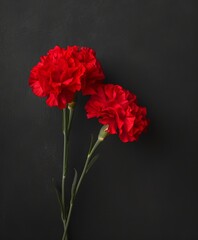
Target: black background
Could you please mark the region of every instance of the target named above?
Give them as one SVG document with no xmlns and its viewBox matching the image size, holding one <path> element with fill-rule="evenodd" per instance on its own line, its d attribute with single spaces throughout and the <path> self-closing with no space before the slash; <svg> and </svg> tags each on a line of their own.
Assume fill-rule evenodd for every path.
<svg viewBox="0 0 198 240">
<path fill-rule="evenodd" d="M 188 0 L 65 0 L 12 0 L 0 0 L 0 173 L 0 240 L 60 240 L 62 235 L 62 224 L 60 220 L 59 208 L 51 182 L 52 176 L 60 183 L 62 163 L 62 114 L 60 110 L 47 107 L 45 100 L 35 97 L 28 86 L 29 73 L 32 67 L 39 61 L 39 57 L 55 46 L 80 45 L 94 48 L 106 74 L 106 82 L 119 84 L 136 94 L 140 104 L 147 107 L 151 123 L 147 134 L 143 134 L 137 143 L 122 143 L 117 136 L 110 136 L 100 148 L 100 158 L 83 183 L 76 201 L 69 230 L 70 240 L 143 240 L 198 239 L 198 176 L 197 172 L 198 164 L 197 138 L 198 134 L 198 116 L 197 105 L 198 101 L 197 58 L 197 18 L 196 1 Z M 97 134 L 99 126 L 96 120 L 86 120 L 84 105 L 87 99 L 80 97 L 73 123 L 69 168 L 77 167 L 78 171 L 82 168 L 91 132 Z M 70 183 L 74 172 L 70 171 L 69 177 Z"/>
</svg>

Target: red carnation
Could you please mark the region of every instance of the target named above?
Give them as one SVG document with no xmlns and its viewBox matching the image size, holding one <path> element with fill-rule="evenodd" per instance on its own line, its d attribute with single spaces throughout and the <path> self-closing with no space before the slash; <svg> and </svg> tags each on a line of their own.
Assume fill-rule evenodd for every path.
<svg viewBox="0 0 198 240">
<path fill-rule="evenodd" d="M 102 71 L 99 63 L 95 56 L 95 52 L 89 48 L 80 48 L 76 46 L 70 46 L 65 49 L 57 46 L 53 49 L 49 50 L 46 56 L 41 57 L 40 61 L 31 71 L 29 82 L 30 85 L 34 94 L 40 97 L 47 97 L 46 103 L 51 107 L 53 106 L 57 106 L 61 109 L 65 108 L 67 103 L 73 101 L 75 93 L 81 90 L 86 94 L 94 93 L 94 88 L 98 85 L 97 81 L 102 82 L 100 81 L 104 79 L 104 75 Z"/>
<path fill-rule="evenodd" d="M 98 85 L 100 85 L 103 80 L 104 80 L 105 76 L 101 66 L 99 62 L 96 58 L 96 54 L 94 50 L 90 48 L 82 47 L 79 55 L 81 58 L 81 62 L 84 63 L 84 67 L 86 68 L 86 71 L 81 83 L 82 83 L 82 91 L 84 95 L 91 95 L 97 92 L 94 90 L 96 89 Z"/>
<path fill-rule="evenodd" d="M 146 118 L 146 114 L 147 112 L 145 107 L 138 106 L 136 100 L 136 96 L 128 91 L 124 89 L 119 85 L 107 84 L 105 85 L 103 84 L 97 88 L 97 94 L 92 95 L 86 105 L 85 108 L 87 112 L 87 117 L 90 118 L 96 117 L 99 118 L 99 122 L 104 125 L 108 125 L 108 130 L 109 134 L 114 134 L 118 133 L 120 139 L 124 142 L 131 142 L 137 140 L 141 133 L 145 130 L 148 125 L 148 121 Z"/>
</svg>

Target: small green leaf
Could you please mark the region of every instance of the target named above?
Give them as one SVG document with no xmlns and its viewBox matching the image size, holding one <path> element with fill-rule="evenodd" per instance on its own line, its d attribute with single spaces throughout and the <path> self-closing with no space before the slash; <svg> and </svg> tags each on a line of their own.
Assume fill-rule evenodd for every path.
<svg viewBox="0 0 198 240">
<path fill-rule="evenodd" d="M 88 172 L 98 158 L 100 156 L 98 154 L 96 155 L 90 160 L 86 170 L 86 174 Z"/>
<path fill-rule="evenodd" d="M 59 191 L 56 186 L 54 178 L 52 178 L 52 182 L 54 189 L 55 190 L 58 201 L 60 208 L 62 216 L 64 215 L 63 206 L 61 200 L 61 195 Z"/>
<path fill-rule="evenodd" d="M 77 183 L 77 179 L 78 175 L 76 169 L 74 169 L 74 173 L 75 171 L 74 176 L 74 177 L 71 189 L 71 198 L 73 198 L 75 194 L 76 185 Z"/>
</svg>

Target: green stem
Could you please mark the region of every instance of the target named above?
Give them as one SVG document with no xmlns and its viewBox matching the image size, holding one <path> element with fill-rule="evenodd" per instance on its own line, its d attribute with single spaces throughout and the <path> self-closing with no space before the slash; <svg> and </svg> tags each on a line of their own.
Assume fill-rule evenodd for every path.
<svg viewBox="0 0 198 240">
<path fill-rule="evenodd" d="M 72 211 L 74 202 L 76 196 L 83 179 L 86 173 L 89 162 L 93 154 L 99 145 L 102 141 L 103 140 L 98 139 L 94 145 L 89 152 L 87 156 L 85 164 L 82 172 L 78 182 L 75 190 L 75 194 L 72 196 L 71 196 L 69 209 L 68 212 L 66 221 L 65 226 L 65 231 L 67 232 L 68 227 Z"/>
<path fill-rule="evenodd" d="M 76 195 L 78 191 L 82 181 L 86 173 L 87 167 L 92 156 L 95 151 L 99 145 L 102 141 L 98 139 L 88 154 L 87 157 L 84 167 L 79 180 L 76 187 L 75 195 Z"/>
<path fill-rule="evenodd" d="M 61 189 L 62 187 L 61 196 L 61 200 L 62 208 L 61 213 L 64 230 L 62 240 L 68 240 L 67 233 L 66 223 L 67 221 L 66 207 L 65 194 L 65 183 L 67 174 L 68 162 L 68 157 L 69 141 L 69 137 L 70 131 L 74 108 L 68 106 L 64 109 L 63 110 L 63 134 L 64 138 L 63 149 L 63 163 L 62 180 L 62 184 Z M 69 112 L 69 116 L 68 114 Z"/>
<path fill-rule="evenodd" d="M 67 109 L 63 109 L 63 134 L 64 138 L 63 153 L 63 164 L 62 181 L 62 190 L 61 194 L 62 198 L 63 216 L 63 221 L 66 218 L 65 213 L 65 182 L 67 171 L 67 164 L 68 148 L 68 144 L 67 127 Z"/>
<path fill-rule="evenodd" d="M 73 108 L 69 106 L 68 107 L 69 113 L 68 126 L 67 125 L 68 137 L 70 134 L 71 124 L 73 117 L 74 108 Z"/>
<path fill-rule="evenodd" d="M 62 240 L 68 240 L 67 231 L 68 230 L 64 228 L 64 232 L 62 238 Z"/>
<path fill-rule="evenodd" d="M 73 204 L 74 200 L 73 198 L 70 202 L 69 211 L 68 212 L 67 219 L 65 225 L 65 230 L 66 228 L 65 232 L 67 233 L 67 231 L 70 219 L 72 210 L 73 208 Z"/>
</svg>

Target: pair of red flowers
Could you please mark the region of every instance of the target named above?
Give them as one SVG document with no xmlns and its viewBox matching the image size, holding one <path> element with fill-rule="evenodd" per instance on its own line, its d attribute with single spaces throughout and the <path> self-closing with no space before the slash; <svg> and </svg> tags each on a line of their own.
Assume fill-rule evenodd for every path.
<svg viewBox="0 0 198 240">
<path fill-rule="evenodd" d="M 57 46 L 48 52 L 46 56 L 42 56 L 39 63 L 31 70 L 29 81 L 30 86 L 35 95 L 42 97 L 47 97 L 46 103 L 51 107 L 56 106 L 61 109 L 65 108 L 67 104 L 75 100 L 75 92 L 82 91 L 83 95 L 91 95 L 85 107 L 88 119 L 89 118 L 97 117 L 101 124 L 109 126 L 107 130 L 109 134 L 118 134 L 120 138 L 123 142 L 131 142 L 137 140 L 139 136 L 148 126 L 148 121 L 146 118 L 146 108 L 137 105 L 136 96 L 118 85 L 110 84 L 104 84 L 103 81 L 105 77 L 103 71 L 94 51 L 91 48 L 72 46 L 65 48 L 61 48 Z"/>
</svg>

